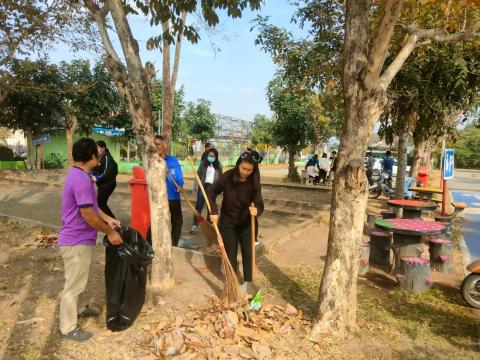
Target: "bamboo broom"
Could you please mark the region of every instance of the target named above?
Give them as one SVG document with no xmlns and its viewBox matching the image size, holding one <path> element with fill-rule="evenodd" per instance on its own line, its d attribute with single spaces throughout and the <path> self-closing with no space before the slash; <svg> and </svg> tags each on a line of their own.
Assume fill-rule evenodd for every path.
<svg viewBox="0 0 480 360">
<path fill-rule="evenodd" d="M 228 304 L 236 303 L 238 304 L 244 301 L 244 298 L 240 290 L 240 287 L 236 273 L 231 264 L 227 256 L 223 240 L 218 228 L 217 224 L 213 224 L 216 233 L 220 251 L 222 258 L 222 264 L 224 271 L 225 276 L 224 281 L 224 297 Z M 195 177 L 201 190 L 208 208 L 208 209 L 211 214 L 211 207 L 209 201 L 202 183 L 199 178 L 195 170 L 195 167 L 191 158 L 187 158 L 192 168 Z"/>
<path fill-rule="evenodd" d="M 206 221 L 206 220 L 196 209 L 191 202 L 186 196 L 183 191 L 179 191 L 179 192 L 183 198 L 187 203 L 192 210 L 197 220 L 202 233 L 207 241 L 209 247 L 211 245 L 216 241 L 216 233 L 212 225 Z M 178 190 L 181 188 L 168 170 L 167 171 L 167 175 L 171 180 Z"/>
</svg>

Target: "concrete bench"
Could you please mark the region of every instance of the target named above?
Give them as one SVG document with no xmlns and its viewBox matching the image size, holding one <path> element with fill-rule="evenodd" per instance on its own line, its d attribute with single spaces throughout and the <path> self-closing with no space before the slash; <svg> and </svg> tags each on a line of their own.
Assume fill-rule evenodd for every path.
<svg viewBox="0 0 480 360">
<path fill-rule="evenodd" d="M 467 204 L 464 202 L 452 202 L 451 204 L 454 208 L 454 212 L 456 216 L 463 217 L 464 210 L 467 208 L 468 208 L 468 204 Z"/>
</svg>

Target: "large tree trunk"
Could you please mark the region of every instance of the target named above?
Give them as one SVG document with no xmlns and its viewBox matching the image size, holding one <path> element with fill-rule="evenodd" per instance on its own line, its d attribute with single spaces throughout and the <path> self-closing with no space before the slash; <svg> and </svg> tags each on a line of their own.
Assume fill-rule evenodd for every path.
<svg viewBox="0 0 480 360">
<path fill-rule="evenodd" d="M 361 245 L 367 198 L 367 182 L 364 166 L 364 157 L 372 131 L 386 102 L 385 89 L 389 82 L 387 77 L 384 87 L 379 86 L 379 78 L 395 23 L 400 13 L 403 1 L 388 1 L 385 7 L 385 14 L 379 27 L 378 34 L 371 50 L 368 49 L 368 33 L 369 25 L 368 16 L 370 2 L 366 0 L 347 1 L 343 79 L 344 83 L 344 122 L 333 189 L 331 208 L 327 255 L 319 292 L 318 313 L 312 329 L 312 339 L 322 338 L 324 333 L 345 336 L 347 332 L 356 329 L 357 281 L 359 262 L 359 250 Z"/>
<path fill-rule="evenodd" d="M 35 147 L 33 144 L 33 132 L 32 128 L 28 127 L 25 132 L 27 143 L 27 161 L 30 167 L 30 169 L 34 170 L 36 169 L 35 154 Z"/>
<path fill-rule="evenodd" d="M 405 128 L 399 133 L 398 144 L 398 158 L 396 180 L 395 195 L 395 199 L 403 199 L 404 195 L 404 188 L 406 176 L 407 156 L 408 137 L 409 138 L 406 128 Z"/>
<path fill-rule="evenodd" d="M 295 170 L 295 162 L 294 164 L 295 156 L 295 152 L 293 151 L 289 151 L 288 165 L 288 178 L 293 181 L 295 181 L 298 177 L 298 175 Z"/>
<path fill-rule="evenodd" d="M 186 18 L 186 12 L 182 12 L 181 16 L 182 24 L 176 40 L 173 68 L 170 71 L 170 45 L 165 39 L 163 42 L 163 61 L 162 72 L 163 88 L 162 109 L 163 135 L 170 141 L 172 138 L 172 132 L 173 110 L 174 106 L 176 82 L 178 73 L 182 42 L 183 34 L 183 30 Z M 170 25 L 169 22 L 164 22 L 162 25 L 164 32 L 168 31 Z"/>
<path fill-rule="evenodd" d="M 410 176 L 414 178 L 415 179 L 417 179 L 418 175 L 419 168 L 421 165 L 425 165 L 426 146 L 427 142 L 425 140 L 421 139 L 419 141 L 415 143 L 415 148 L 413 154 L 412 164 L 410 170 Z"/>
<path fill-rule="evenodd" d="M 72 153 L 73 143 L 73 139 L 76 128 L 77 128 L 78 120 L 76 115 L 71 115 L 68 123 L 66 127 L 65 128 L 66 134 L 67 156 L 67 167 L 70 168 L 72 167 L 74 162 Z"/>
<path fill-rule="evenodd" d="M 120 93 L 125 100 L 133 120 L 133 126 L 137 141 L 137 148 L 144 166 L 149 196 L 152 239 L 152 246 L 156 256 L 152 264 L 151 287 L 157 289 L 164 289 L 173 286 L 173 269 L 170 232 L 171 224 L 165 183 L 166 173 L 165 161 L 157 154 L 154 144 L 154 121 L 150 106 L 149 91 L 148 87 L 150 73 L 145 70 L 139 55 L 138 43 L 133 37 L 121 0 L 107 0 L 107 6 L 99 8 L 92 1 L 84 0 L 87 6 L 93 14 L 99 29 L 107 55 L 106 63 Z M 111 13 L 116 32 L 119 38 L 126 63 L 125 67 L 113 46 L 106 25 L 106 17 L 109 11 Z M 147 64 L 150 68 L 152 64 Z"/>
<path fill-rule="evenodd" d="M 44 168 L 44 144 L 42 143 L 37 145 L 36 146 L 36 168 L 39 170 L 43 170 Z"/>
</svg>

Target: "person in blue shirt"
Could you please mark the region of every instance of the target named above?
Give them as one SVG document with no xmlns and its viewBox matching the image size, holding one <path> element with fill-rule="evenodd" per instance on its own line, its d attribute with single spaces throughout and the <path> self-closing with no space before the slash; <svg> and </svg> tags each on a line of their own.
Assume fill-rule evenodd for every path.
<svg viewBox="0 0 480 360">
<path fill-rule="evenodd" d="M 386 173 L 388 174 L 388 179 L 389 187 L 392 188 L 392 184 L 391 186 L 393 172 L 394 160 L 391 156 L 391 151 L 387 151 L 386 154 L 385 158 L 382 161 L 382 170 Z"/>
<path fill-rule="evenodd" d="M 158 153 L 166 162 L 167 169 L 180 187 L 179 191 L 168 175 L 166 178 L 166 182 L 169 206 L 171 217 L 171 229 L 172 245 L 177 247 L 179 241 L 183 224 L 183 218 L 179 192 L 183 191 L 184 180 L 182 170 L 179 162 L 175 157 L 167 154 L 168 143 L 165 137 L 160 135 L 156 135 L 154 142 Z"/>
</svg>

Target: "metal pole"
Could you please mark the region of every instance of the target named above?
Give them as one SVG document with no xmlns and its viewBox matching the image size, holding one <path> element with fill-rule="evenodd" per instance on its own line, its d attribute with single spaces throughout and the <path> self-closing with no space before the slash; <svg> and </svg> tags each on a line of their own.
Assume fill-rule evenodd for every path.
<svg viewBox="0 0 480 360">
<path fill-rule="evenodd" d="M 443 185 L 442 200 L 442 216 L 445 216 L 446 200 L 447 185 L 447 181 L 443 179 L 443 177 L 443 173 L 442 176 L 443 182 L 442 180 Z"/>
<path fill-rule="evenodd" d="M 441 159 L 440 169 L 441 173 L 440 182 L 440 188 L 443 188 L 443 176 L 444 166 L 445 158 L 444 160 L 445 146 L 446 146 L 445 143 L 446 141 L 445 134 L 442 141 Z"/>
</svg>

